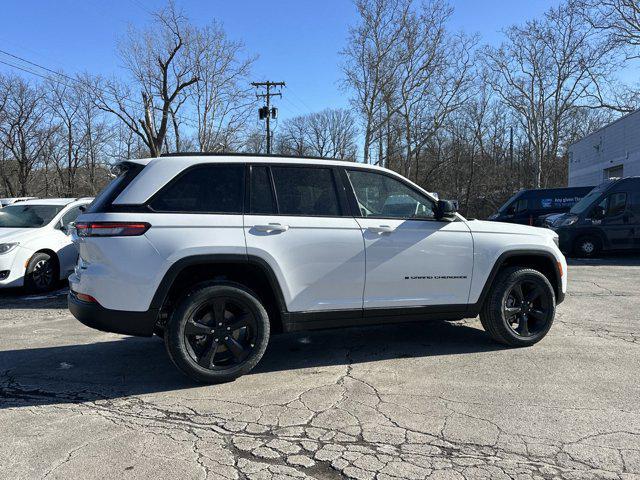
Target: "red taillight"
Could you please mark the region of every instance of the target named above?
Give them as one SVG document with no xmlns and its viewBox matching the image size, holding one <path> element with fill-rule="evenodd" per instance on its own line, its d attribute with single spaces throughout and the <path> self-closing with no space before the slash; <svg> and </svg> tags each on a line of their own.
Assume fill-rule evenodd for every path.
<svg viewBox="0 0 640 480">
<path fill-rule="evenodd" d="M 151 226 L 150 224 L 143 222 L 77 222 L 74 226 L 79 237 L 101 237 L 124 236 L 138 236 L 144 234 Z"/>
</svg>

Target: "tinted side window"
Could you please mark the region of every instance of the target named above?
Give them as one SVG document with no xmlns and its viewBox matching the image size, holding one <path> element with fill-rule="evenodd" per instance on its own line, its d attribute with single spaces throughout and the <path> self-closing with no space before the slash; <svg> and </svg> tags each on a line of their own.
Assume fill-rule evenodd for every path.
<svg viewBox="0 0 640 480">
<path fill-rule="evenodd" d="M 631 195 L 631 202 L 630 207 L 633 211 L 635 215 L 640 215 L 640 191 L 636 192 L 632 192 Z"/>
<path fill-rule="evenodd" d="M 199 166 L 191 169 L 179 176 L 162 190 L 150 203 L 152 209 L 159 212 L 198 212 L 221 213 L 242 213 L 243 209 L 245 165 L 237 164 L 213 165 Z"/>
<path fill-rule="evenodd" d="M 92 203 L 86 208 L 86 213 L 98 213 L 108 211 L 112 203 L 145 167 L 137 164 L 125 164 L 120 174 L 114 179 L 97 195 Z"/>
<path fill-rule="evenodd" d="M 257 214 L 271 214 L 276 213 L 275 203 L 272 188 L 268 167 L 262 166 L 251 166 L 250 206 L 250 213 Z"/>
<path fill-rule="evenodd" d="M 527 199 L 520 199 L 516 204 L 516 213 L 520 213 L 525 211 L 528 210 L 529 206 L 529 200 Z"/>
<path fill-rule="evenodd" d="M 331 169 L 326 168 L 286 167 L 279 167 L 273 166 L 272 171 L 276 192 L 279 213 L 286 215 L 331 216 L 337 216 L 341 214 L 335 183 Z"/>
<path fill-rule="evenodd" d="M 614 216 L 622 214 L 625 210 L 626 206 L 627 194 L 625 193 L 614 193 L 609 196 L 608 206 L 607 211 L 607 216 Z"/>
<path fill-rule="evenodd" d="M 354 190 L 361 214 L 365 217 L 406 218 L 417 218 L 430 219 L 434 218 L 434 204 L 431 200 L 415 191 L 401 182 L 386 175 L 373 172 L 349 170 L 348 175 Z"/>
</svg>

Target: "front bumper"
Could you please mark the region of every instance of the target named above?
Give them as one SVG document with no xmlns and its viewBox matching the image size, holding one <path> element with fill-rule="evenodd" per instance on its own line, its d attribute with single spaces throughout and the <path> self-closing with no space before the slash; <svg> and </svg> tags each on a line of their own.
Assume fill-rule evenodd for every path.
<svg viewBox="0 0 640 480">
<path fill-rule="evenodd" d="M 101 331 L 136 336 L 152 336 L 157 320 L 159 312 L 155 309 L 151 309 L 141 312 L 123 311 L 107 309 L 96 303 L 92 303 L 79 300 L 72 290 L 68 296 L 68 305 L 69 309 L 76 319 L 87 326 Z"/>
<path fill-rule="evenodd" d="M 0 277 L 0 288 L 7 287 L 19 287 L 23 286 L 25 268 L 24 266 L 25 258 L 28 259 L 30 255 L 26 250 L 22 250 L 19 245 L 17 248 L 5 254 L 0 255 L 0 272 L 8 272 L 7 274 Z"/>
</svg>

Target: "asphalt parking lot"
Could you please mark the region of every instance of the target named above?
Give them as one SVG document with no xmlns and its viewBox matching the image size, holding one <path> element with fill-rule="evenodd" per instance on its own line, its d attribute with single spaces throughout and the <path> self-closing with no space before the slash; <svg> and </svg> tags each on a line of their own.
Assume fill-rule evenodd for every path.
<svg viewBox="0 0 640 480">
<path fill-rule="evenodd" d="M 179 374 L 169 362 L 160 339 L 126 337 L 93 331 L 76 322 L 66 309 L 64 290 L 45 296 L 26 297 L 17 292 L 0 293 L 0 479 L 68 478 L 277 479 L 285 478 L 354 479 L 597 478 L 640 478 L 640 257 L 571 262 L 569 292 L 546 339 L 530 349 L 503 349 L 490 341 L 477 321 L 400 325 L 275 336 L 255 372 L 227 385 L 196 386 Z"/>
</svg>

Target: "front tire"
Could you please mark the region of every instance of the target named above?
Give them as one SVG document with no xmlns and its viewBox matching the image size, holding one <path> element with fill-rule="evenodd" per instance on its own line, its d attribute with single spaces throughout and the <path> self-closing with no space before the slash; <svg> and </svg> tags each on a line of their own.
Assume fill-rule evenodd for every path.
<svg viewBox="0 0 640 480">
<path fill-rule="evenodd" d="M 581 257 L 590 258 L 598 256 L 602 248 L 600 241 L 596 237 L 590 236 L 585 236 L 578 238 L 574 244 L 573 250 L 575 254 Z"/>
<path fill-rule="evenodd" d="M 508 346 L 519 347 L 531 346 L 541 340 L 547 334 L 554 320 L 556 303 L 554 290 L 548 279 L 540 272 L 533 269 L 521 267 L 511 267 L 500 272 L 484 304 L 480 314 L 480 318 L 485 331 L 496 341 Z"/>
<path fill-rule="evenodd" d="M 263 356 L 269 341 L 270 329 L 269 319 L 266 310 L 254 293 L 240 285 L 232 284 L 204 285 L 195 289 L 185 296 L 177 305 L 166 327 L 164 334 L 165 345 L 170 358 L 179 370 L 194 380 L 203 383 L 219 383 L 231 381 L 251 371 Z"/>
<path fill-rule="evenodd" d="M 27 265 L 25 273 L 24 282 L 25 290 L 29 293 L 43 293 L 54 289 L 59 280 L 59 270 L 57 260 L 49 254 L 44 252 L 36 252 L 30 259 Z"/>
</svg>

